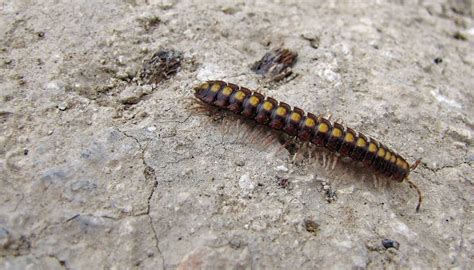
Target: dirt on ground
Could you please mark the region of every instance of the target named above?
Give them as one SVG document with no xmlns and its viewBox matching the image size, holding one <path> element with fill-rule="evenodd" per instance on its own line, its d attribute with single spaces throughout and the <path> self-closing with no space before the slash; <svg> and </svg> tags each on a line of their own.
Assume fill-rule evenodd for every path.
<svg viewBox="0 0 474 270">
<path fill-rule="evenodd" d="M 0 1 L 0 269 L 382 269 L 470 269 L 474 263 L 473 167 L 474 91 L 474 30 L 472 1 L 274 1 L 180 1 L 176 0 L 46 1 Z M 223 80 L 241 85 L 318 115 L 328 115 L 386 144 L 412 163 L 421 158 L 421 164 L 409 176 L 419 187 L 424 197 L 420 212 L 415 211 L 418 195 L 406 182 L 398 183 L 379 176 L 359 164 L 339 158 L 326 150 L 295 142 L 285 143 L 287 138 L 226 113 L 199 109 L 193 97 L 193 86 L 207 80 Z M 284 48 L 297 54 L 296 63 L 282 68 L 283 76 L 264 76 L 253 71 L 264 55 Z"/>
</svg>

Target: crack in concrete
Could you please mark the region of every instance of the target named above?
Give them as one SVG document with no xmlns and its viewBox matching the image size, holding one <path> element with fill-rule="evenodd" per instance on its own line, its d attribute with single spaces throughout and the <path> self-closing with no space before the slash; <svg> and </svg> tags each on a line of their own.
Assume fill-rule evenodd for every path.
<svg viewBox="0 0 474 270">
<path fill-rule="evenodd" d="M 165 260 L 163 255 L 159 247 L 159 241 L 154 225 L 152 217 L 150 216 L 151 206 L 151 201 L 158 185 L 158 182 L 156 177 L 155 170 L 146 162 L 145 153 L 147 150 L 148 144 L 144 147 L 137 138 L 121 130 L 117 127 L 115 127 L 119 132 L 125 136 L 134 140 L 138 145 L 141 152 L 141 156 L 142 162 L 145 167 L 143 174 L 146 180 L 153 183 L 151 191 L 147 199 L 147 209 L 144 213 L 137 214 L 133 216 L 139 216 L 144 215 L 148 216 L 151 228 L 153 232 L 153 236 L 155 241 L 155 246 L 157 250 L 158 254 L 161 259 L 162 263 L 162 269 L 165 269 Z"/>
<path fill-rule="evenodd" d="M 434 173 L 436 173 L 444 169 L 455 169 L 464 164 L 470 166 L 471 166 L 470 162 L 466 161 L 464 161 L 454 165 L 445 165 L 438 168 L 430 168 L 426 163 L 422 162 L 420 165 L 425 168 Z"/>
<path fill-rule="evenodd" d="M 61 260 L 57 257 L 56 256 L 56 255 L 51 254 L 47 256 L 45 257 L 47 257 L 55 259 L 62 268 L 68 270 L 71 268 L 67 267 L 67 262 L 65 260 Z"/>
</svg>

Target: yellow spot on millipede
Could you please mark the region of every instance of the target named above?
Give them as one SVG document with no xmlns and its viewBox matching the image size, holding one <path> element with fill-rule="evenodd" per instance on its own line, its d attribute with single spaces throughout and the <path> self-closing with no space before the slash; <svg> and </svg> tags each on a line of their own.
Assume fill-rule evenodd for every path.
<svg viewBox="0 0 474 270">
<path fill-rule="evenodd" d="M 342 136 L 342 131 L 338 128 L 334 128 L 332 131 L 332 136 L 336 137 L 338 138 Z"/>
<path fill-rule="evenodd" d="M 377 147 L 372 141 L 369 145 L 368 150 L 369 152 L 374 153 L 376 152 L 377 148 Z"/>
<path fill-rule="evenodd" d="M 320 125 L 319 123 L 318 130 L 318 131 L 322 133 L 326 133 L 327 132 L 329 128 L 327 124 L 323 123 L 321 123 Z"/>
<path fill-rule="evenodd" d="M 232 92 L 233 91 L 232 88 L 231 88 L 228 86 L 227 86 L 222 90 L 222 94 L 226 96 L 229 96 Z"/>
<path fill-rule="evenodd" d="M 219 85 L 221 84 L 216 84 L 218 83 L 214 84 L 213 84 L 211 88 L 211 91 L 215 93 L 216 92 L 218 92 L 221 86 Z"/>
<path fill-rule="evenodd" d="M 362 138 L 358 138 L 357 143 L 356 142 L 357 147 L 365 147 L 366 143 L 366 141 Z"/>
<path fill-rule="evenodd" d="M 254 107 L 258 105 L 259 101 L 260 101 L 259 98 L 255 97 L 256 96 L 252 96 L 249 98 L 249 102 L 253 107 L 254 105 Z"/>
<path fill-rule="evenodd" d="M 399 158 L 397 157 L 396 161 L 396 165 L 400 167 L 404 166 L 403 165 L 403 161 Z"/>
<path fill-rule="evenodd" d="M 379 148 L 377 155 L 380 157 L 384 157 L 385 155 L 385 150 L 383 148 Z"/>
<path fill-rule="evenodd" d="M 397 155 L 393 154 L 390 159 L 390 160 L 391 163 L 395 163 L 396 161 L 396 156 Z"/>
<path fill-rule="evenodd" d="M 305 122 L 305 126 L 308 127 L 314 127 L 315 125 L 315 121 L 311 118 L 306 118 Z"/>
<path fill-rule="evenodd" d="M 301 115 L 299 113 L 293 112 L 292 113 L 290 117 L 291 120 L 295 122 L 299 122 L 301 119 Z"/>
<path fill-rule="evenodd" d="M 239 91 L 235 94 L 234 98 L 239 101 L 243 101 L 243 100 L 245 97 L 246 96 L 244 92 L 240 91 Z"/>
<path fill-rule="evenodd" d="M 408 165 L 406 162 L 402 162 L 402 168 L 405 170 L 407 170 L 409 166 Z"/>
<path fill-rule="evenodd" d="M 285 116 L 287 112 L 285 108 L 281 107 L 278 107 L 276 110 L 276 114 L 279 116 Z"/>
<path fill-rule="evenodd" d="M 266 101 L 263 103 L 263 109 L 267 111 L 268 111 L 272 110 L 273 106 L 274 105 L 270 102 Z"/>
<path fill-rule="evenodd" d="M 346 133 L 344 140 L 347 142 L 353 143 L 352 142 L 354 141 L 354 137 L 353 134 L 349 133 Z"/>
</svg>

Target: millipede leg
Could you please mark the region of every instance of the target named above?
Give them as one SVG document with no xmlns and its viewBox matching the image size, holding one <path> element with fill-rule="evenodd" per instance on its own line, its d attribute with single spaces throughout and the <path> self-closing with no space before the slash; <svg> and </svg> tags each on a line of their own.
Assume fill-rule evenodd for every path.
<svg viewBox="0 0 474 270">
<path fill-rule="evenodd" d="M 259 137 L 261 134 L 261 129 L 258 127 L 252 131 L 249 137 L 249 141 L 252 143 L 254 143 L 257 137 Z"/>
<path fill-rule="evenodd" d="M 331 169 L 333 172 L 338 162 L 339 157 L 335 155 L 334 159 Z"/>
<path fill-rule="evenodd" d="M 262 144 L 264 147 L 267 147 L 272 144 L 275 140 L 274 136 L 271 134 L 268 135 L 263 139 Z"/>
<path fill-rule="evenodd" d="M 340 118 L 337 118 L 334 122 L 334 123 L 338 123 L 342 125 L 344 125 L 344 121 Z"/>
<path fill-rule="evenodd" d="M 246 125 L 242 122 L 243 127 L 244 125 L 244 130 L 242 136 L 242 138 L 248 138 L 250 136 L 253 129 L 253 128 Z"/>
<path fill-rule="evenodd" d="M 377 190 L 379 187 L 379 180 L 376 175 L 372 175 L 374 185 Z"/>
<path fill-rule="evenodd" d="M 291 159 L 292 163 L 294 163 L 298 154 L 298 152 L 295 152 L 292 157 Z"/>
<path fill-rule="evenodd" d="M 328 113 L 327 118 L 327 120 L 331 121 L 331 119 L 333 115 L 332 113 Z"/>
<path fill-rule="evenodd" d="M 313 159 L 312 158 L 312 152 L 306 141 L 305 143 L 304 141 L 303 146 L 306 151 L 306 155 L 307 155 L 309 160 Z"/>
<path fill-rule="evenodd" d="M 284 144 L 281 144 L 282 151 L 284 148 L 286 150 L 287 147 L 287 145 L 288 147 L 291 142 L 291 140 L 287 140 Z"/>
</svg>

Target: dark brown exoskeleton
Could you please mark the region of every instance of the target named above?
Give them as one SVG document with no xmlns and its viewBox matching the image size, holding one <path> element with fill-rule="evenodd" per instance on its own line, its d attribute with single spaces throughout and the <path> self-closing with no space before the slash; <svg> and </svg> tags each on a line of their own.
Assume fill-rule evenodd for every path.
<svg viewBox="0 0 474 270">
<path fill-rule="evenodd" d="M 324 147 L 333 152 L 337 152 L 341 155 L 361 162 L 378 174 L 382 174 L 398 182 L 406 181 L 417 190 L 419 199 L 416 211 L 420 209 L 422 198 L 422 194 L 416 185 L 408 179 L 409 172 L 417 167 L 419 160 L 411 166 L 402 157 L 375 140 L 353 130 L 338 123 L 332 123 L 327 119 L 307 113 L 296 107 L 291 108 L 288 104 L 277 101 L 270 97 L 265 97 L 261 94 L 239 86 L 221 81 L 209 81 L 195 87 L 195 97 L 209 105 L 223 109 L 229 110 L 235 113 L 254 120 L 258 123 L 286 133 L 291 136 L 295 136 L 305 142 L 310 142 L 320 147 Z"/>
</svg>

